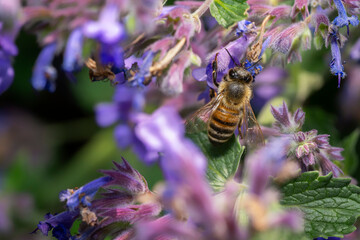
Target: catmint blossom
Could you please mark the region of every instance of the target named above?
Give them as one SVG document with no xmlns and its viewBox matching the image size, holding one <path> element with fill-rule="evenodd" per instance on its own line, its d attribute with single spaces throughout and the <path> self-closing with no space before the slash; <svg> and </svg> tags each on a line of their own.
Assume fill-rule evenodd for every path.
<svg viewBox="0 0 360 240">
<path fill-rule="evenodd" d="M 57 45 L 56 42 L 54 42 L 44 47 L 40 53 L 36 61 L 31 81 L 33 86 L 36 90 L 47 90 L 51 92 L 55 92 L 56 86 L 55 81 L 57 77 L 57 70 L 52 66 L 52 62 L 55 56 L 56 49 Z"/>
<path fill-rule="evenodd" d="M 130 166 L 130 165 L 124 158 L 121 163 L 114 162 L 115 169 L 102 171 L 106 176 L 94 180 L 75 190 L 69 190 L 63 191 L 60 195 L 60 200 L 67 200 L 67 210 L 61 213 L 53 215 L 49 214 L 45 214 L 45 220 L 40 222 L 35 232 L 39 229 L 46 237 L 51 230 L 52 236 L 60 240 L 65 239 L 97 239 L 102 238 L 103 230 L 108 229 L 116 230 L 112 224 L 116 222 L 121 223 L 133 224 L 159 214 L 161 209 L 161 205 L 151 198 L 152 194 L 148 188 L 147 182 L 141 174 Z M 78 236 L 71 236 L 70 230 L 75 220 L 81 219 L 84 225 L 80 230 Z M 103 190 L 102 195 L 95 196 L 99 189 Z M 140 197 L 144 197 L 144 203 L 138 203 Z"/>
<path fill-rule="evenodd" d="M 330 135 L 322 134 L 318 134 L 317 130 L 313 130 L 306 132 L 300 131 L 305 119 L 305 113 L 300 108 L 296 110 L 295 114 L 291 115 L 288 110 L 287 106 L 284 101 L 283 105 L 278 108 L 271 107 L 271 111 L 275 119 L 274 127 L 278 132 L 291 139 L 290 147 L 288 153 L 288 158 L 296 160 L 303 171 L 307 171 L 312 170 L 317 163 L 323 175 L 327 175 L 331 171 L 335 177 L 338 177 L 342 172 L 339 167 L 334 164 L 331 160 L 343 160 L 341 154 L 342 148 L 334 147 L 330 145 L 328 139 Z"/>
</svg>

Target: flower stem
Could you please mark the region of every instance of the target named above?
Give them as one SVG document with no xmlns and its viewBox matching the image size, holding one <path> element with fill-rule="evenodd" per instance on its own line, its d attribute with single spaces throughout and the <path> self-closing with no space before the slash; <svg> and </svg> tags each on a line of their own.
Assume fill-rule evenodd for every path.
<svg viewBox="0 0 360 240">
<path fill-rule="evenodd" d="M 192 14 L 193 17 L 197 17 L 199 18 L 206 12 L 210 5 L 214 0 L 205 0 L 201 6 Z"/>
</svg>

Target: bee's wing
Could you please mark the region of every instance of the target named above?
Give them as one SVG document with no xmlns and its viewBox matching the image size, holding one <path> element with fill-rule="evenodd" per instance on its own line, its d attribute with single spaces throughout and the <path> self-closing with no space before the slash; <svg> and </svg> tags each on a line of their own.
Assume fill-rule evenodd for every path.
<svg viewBox="0 0 360 240">
<path fill-rule="evenodd" d="M 239 129 L 241 132 L 246 145 L 254 147 L 264 145 L 265 143 L 264 137 L 260 126 L 257 121 L 254 113 L 250 104 L 251 103 L 247 101 L 244 105 L 242 111 L 243 109 L 243 117 L 242 124 Z"/>
<path fill-rule="evenodd" d="M 185 124 L 186 126 L 186 132 L 189 133 L 194 133 L 200 131 L 206 130 L 207 124 L 206 124 L 209 119 L 212 112 L 218 107 L 220 103 L 223 98 L 223 94 L 220 93 L 209 102 L 198 110 L 187 119 Z"/>
</svg>

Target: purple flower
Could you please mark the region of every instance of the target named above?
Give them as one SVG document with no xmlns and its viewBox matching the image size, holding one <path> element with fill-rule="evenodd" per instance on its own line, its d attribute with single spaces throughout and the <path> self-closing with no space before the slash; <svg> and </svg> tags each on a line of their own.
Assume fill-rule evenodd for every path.
<svg viewBox="0 0 360 240">
<path fill-rule="evenodd" d="M 282 106 L 278 108 L 273 108 L 275 107 L 271 106 L 271 112 L 275 119 L 274 128 L 278 130 L 279 132 L 287 134 L 295 133 L 295 132 L 299 131 L 304 123 L 305 119 L 305 114 L 299 107 L 295 113 L 293 117 L 288 111 L 287 105 L 284 101 Z"/>
<path fill-rule="evenodd" d="M 70 229 L 74 222 L 78 217 L 79 215 L 79 211 L 66 211 L 59 214 L 54 214 L 56 215 L 49 214 L 49 213 L 45 215 L 45 220 L 39 222 L 38 226 L 33 232 L 34 234 L 37 230 L 41 230 L 42 234 L 48 236 L 48 232 L 52 230 L 52 235 L 58 239 L 61 240 L 69 239 L 71 237 L 70 230 Z"/>
<path fill-rule="evenodd" d="M 252 105 L 254 109 L 259 109 L 268 101 L 282 92 L 283 88 L 283 84 L 286 77 L 288 76 L 287 72 L 280 68 L 274 67 L 269 67 L 264 69 L 260 74 L 256 76 L 256 80 L 254 84 L 254 98 L 252 101 Z"/>
<path fill-rule="evenodd" d="M 85 206 L 90 206 L 91 204 L 90 202 L 100 187 L 101 187 L 109 183 L 109 182 L 113 180 L 110 176 L 105 176 L 107 177 L 102 177 L 92 181 L 79 188 L 75 190 L 71 189 L 65 190 L 60 193 L 59 197 L 61 201 L 67 201 L 67 207 L 72 211 L 73 211 L 78 208 L 81 203 Z"/>
<path fill-rule="evenodd" d="M 148 84 L 150 84 L 146 82 L 151 81 L 150 67 L 152 66 L 154 56 L 155 56 L 154 52 L 149 51 L 143 55 L 143 59 L 144 58 L 141 66 L 139 70 L 131 80 L 130 78 L 130 84 L 133 86 L 138 86 L 143 87 Z"/>
<path fill-rule="evenodd" d="M 205 68 L 193 69 L 193 76 L 196 80 L 200 81 L 207 80 L 208 86 L 214 89 L 216 88 L 213 83 L 212 78 L 212 63 L 217 53 L 217 70 L 218 72 L 216 81 L 220 82 L 224 74 L 227 73 L 228 69 L 233 67 L 237 64 L 239 64 L 239 60 L 243 58 L 249 45 L 255 39 L 256 35 L 253 30 L 254 30 L 254 24 L 249 24 L 245 21 L 241 21 L 238 25 L 238 32 L 243 34 L 242 36 L 236 40 L 231 42 L 221 49 L 211 54 L 208 61 L 207 67 Z M 229 54 L 238 62 L 234 63 L 229 55 Z M 230 52 L 228 53 L 225 48 Z"/>
<path fill-rule="evenodd" d="M 93 38 L 99 41 L 104 44 L 111 45 L 117 43 L 121 40 L 125 38 L 126 34 L 125 30 L 122 24 L 118 22 L 119 15 L 119 11 L 118 7 L 114 4 L 107 4 L 102 10 L 99 17 L 99 21 L 90 21 L 83 26 L 83 31 L 85 36 L 89 38 Z"/>
<path fill-rule="evenodd" d="M 356 26 L 359 24 L 359 21 L 356 15 L 349 17 L 347 15 L 346 10 L 342 2 L 342 0 L 333 0 L 334 4 L 335 4 L 339 14 L 333 21 L 332 23 L 336 26 L 340 28 L 347 26 L 349 32 L 349 24 Z"/>
<path fill-rule="evenodd" d="M 294 19 L 298 13 L 298 12 L 302 12 L 301 13 L 304 20 L 309 14 L 308 7 L 308 0 L 295 0 L 291 13 L 291 18 L 293 18 Z"/>
<path fill-rule="evenodd" d="M 183 91 L 183 82 L 184 72 L 187 67 L 189 67 L 191 62 L 190 59 L 192 53 L 189 51 L 185 51 L 181 53 L 180 53 L 176 62 L 172 64 L 167 74 L 163 80 L 162 78 L 161 84 L 160 86 L 163 92 L 168 95 L 177 95 Z"/>
<path fill-rule="evenodd" d="M 310 49 L 311 46 L 310 41 L 311 37 L 311 33 L 306 22 L 299 22 L 291 25 L 279 33 L 274 31 L 272 35 L 268 35 L 271 37 L 271 41 L 270 45 L 274 50 L 282 53 L 287 54 L 287 62 L 293 60 L 293 57 L 298 58 L 298 60 L 301 60 L 301 56 L 298 52 L 298 48 L 300 47 L 304 50 Z M 294 44 L 298 40 L 302 41 L 298 45 Z"/>
<path fill-rule="evenodd" d="M 250 193 L 260 196 L 263 194 L 266 188 L 269 181 L 270 177 L 276 177 L 279 172 L 284 165 L 287 158 L 287 153 L 290 147 L 290 139 L 286 137 L 282 137 L 280 138 L 270 139 L 267 145 L 258 151 L 253 154 L 246 160 L 248 172 L 249 189 Z"/>
<path fill-rule="evenodd" d="M 55 81 L 57 76 L 56 70 L 51 64 L 53 60 L 55 53 L 57 45 L 56 42 L 54 42 L 44 47 L 40 53 L 36 61 L 31 81 L 32 82 L 32 86 L 37 90 L 47 90 L 51 92 L 55 92 L 56 85 Z"/>
<path fill-rule="evenodd" d="M 140 112 L 142 110 L 144 103 L 144 98 L 143 91 L 136 88 L 129 87 L 125 85 L 118 85 L 115 90 L 113 98 L 113 103 L 101 103 L 96 106 L 95 110 L 97 123 L 102 127 L 106 127 L 111 125 L 119 121 L 126 123 L 130 120 L 132 114 L 136 112 Z"/>
<path fill-rule="evenodd" d="M 274 124 L 274 128 L 284 135 L 292 139 L 288 153 L 288 158 L 297 160 L 299 163 L 303 171 L 310 171 L 317 162 L 323 175 L 333 172 L 333 176 L 337 177 L 343 172 L 329 159 L 336 160 L 344 160 L 340 153 L 343 149 L 341 148 L 333 147 L 329 144 L 328 139 L 329 135 L 318 135 L 317 130 L 313 130 L 306 132 L 302 132 L 301 129 L 305 119 L 305 114 L 299 107 L 292 118 L 291 114 L 288 111 L 285 101 L 282 106 L 277 109 L 273 107 L 271 109 L 272 114 L 276 120 Z"/>
<path fill-rule="evenodd" d="M 350 52 L 350 57 L 354 60 L 360 62 L 360 38 L 359 38 L 352 48 Z"/>
<path fill-rule="evenodd" d="M 151 116 L 147 116 L 138 121 L 135 129 L 135 133 L 138 138 L 144 145 L 147 152 L 144 161 L 150 164 L 158 159 L 160 151 L 164 154 L 164 158 L 161 162 L 165 175 L 170 178 L 176 180 L 177 176 L 177 170 L 176 168 L 178 163 L 177 159 L 180 157 L 188 161 L 191 160 L 198 170 L 200 172 L 204 173 L 206 166 L 206 160 L 198 148 L 189 140 L 184 137 L 185 131 L 183 123 L 181 119 L 173 108 L 167 107 L 163 107 L 155 111 Z"/>
<path fill-rule="evenodd" d="M 83 34 L 81 28 L 76 28 L 78 29 L 73 30 L 68 39 L 65 50 L 64 54 L 64 58 L 62 67 L 65 71 L 70 72 L 76 71 L 77 70 L 81 67 L 83 59 L 82 58 L 83 38 Z"/>
<path fill-rule="evenodd" d="M 333 25 L 330 26 L 330 31 L 329 35 L 331 50 L 332 55 L 332 59 L 330 63 L 330 67 L 331 73 L 338 77 L 338 88 L 340 88 L 341 79 L 346 77 L 346 73 L 344 72 L 344 68 L 342 64 L 341 58 L 341 54 L 340 50 L 341 44 L 339 32 L 337 27 Z"/>
<path fill-rule="evenodd" d="M 10 61 L 9 57 L 5 56 L 5 55 L 0 49 L 0 94 L 1 94 L 8 89 L 11 85 L 13 81 L 14 73 L 14 71 L 11 65 L 11 61 Z"/>
</svg>

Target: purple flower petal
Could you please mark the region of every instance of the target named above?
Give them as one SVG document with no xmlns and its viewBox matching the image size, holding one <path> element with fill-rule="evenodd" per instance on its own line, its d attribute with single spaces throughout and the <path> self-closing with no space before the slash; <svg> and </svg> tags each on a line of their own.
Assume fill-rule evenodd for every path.
<svg viewBox="0 0 360 240">
<path fill-rule="evenodd" d="M 129 146 L 133 143 L 133 137 L 134 139 L 133 133 L 129 126 L 126 124 L 123 124 L 119 125 L 115 128 L 114 133 L 115 139 L 119 147 L 123 149 Z"/>
<path fill-rule="evenodd" d="M 55 43 L 51 43 L 43 48 L 38 57 L 36 61 L 31 81 L 33 86 L 36 90 L 44 90 L 44 89 L 48 90 L 52 92 L 55 90 L 55 82 L 56 74 L 54 74 L 55 69 L 51 66 L 55 53 L 57 44 Z"/>
<path fill-rule="evenodd" d="M 95 109 L 96 115 L 96 121 L 99 126 L 104 127 L 110 126 L 120 119 L 119 114 L 118 106 L 116 104 L 112 103 L 101 103 L 97 105 Z"/>
<path fill-rule="evenodd" d="M 81 203 L 87 206 L 91 206 L 90 201 L 94 196 L 100 187 L 101 187 L 107 184 L 111 181 L 114 180 L 109 176 L 105 176 L 107 177 L 102 177 L 92 181 L 88 183 L 76 190 L 69 189 L 61 192 L 59 196 L 60 200 L 63 201 L 67 200 L 67 205 L 71 212 L 78 208 L 79 204 Z"/>
<path fill-rule="evenodd" d="M 172 64 L 167 74 L 163 80 L 162 79 L 161 85 L 160 85 L 163 92 L 168 95 L 175 95 L 180 94 L 183 90 L 183 82 L 184 72 L 186 68 L 190 66 L 190 60 L 191 52 L 189 51 L 185 51 L 180 54 L 179 58 L 176 62 Z"/>
<path fill-rule="evenodd" d="M 65 71 L 70 72 L 72 72 L 78 70 L 82 64 L 83 59 L 82 58 L 83 38 L 82 30 L 78 28 L 74 30 L 73 30 L 68 39 L 65 50 L 64 54 L 64 58 L 62 67 Z"/>
<path fill-rule="evenodd" d="M 13 68 L 12 68 L 10 60 L 4 57 L 0 50 L 0 94 L 1 94 L 9 88 L 13 82 L 14 72 Z"/>
<path fill-rule="evenodd" d="M 118 22 L 119 14 L 119 8 L 114 4 L 109 4 L 105 6 L 100 14 L 99 21 L 91 21 L 84 25 L 83 29 L 84 35 L 90 38 L 94 38 L 105 44 L 112 45 L 125 38 L 126 34 L 124 27 Z"/>
</svg>

